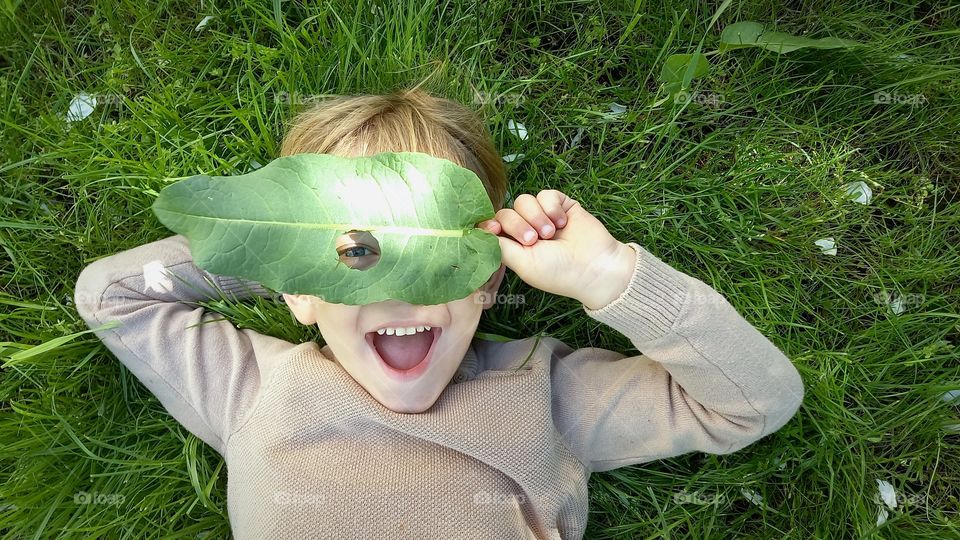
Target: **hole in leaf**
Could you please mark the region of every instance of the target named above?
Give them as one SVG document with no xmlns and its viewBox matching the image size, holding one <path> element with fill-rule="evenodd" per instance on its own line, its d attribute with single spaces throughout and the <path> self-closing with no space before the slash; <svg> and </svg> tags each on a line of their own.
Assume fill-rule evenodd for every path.
<svg viewBox="0 0 960 540">
<path fill-rule="evenodd" d="M 368 231 L 350 231 L 336 238 L 335 245 L 340 261 L 352 269 L 365 270 L 371 268 L 379 262 L 380 248 L 378 240 Z"/>
</svg>

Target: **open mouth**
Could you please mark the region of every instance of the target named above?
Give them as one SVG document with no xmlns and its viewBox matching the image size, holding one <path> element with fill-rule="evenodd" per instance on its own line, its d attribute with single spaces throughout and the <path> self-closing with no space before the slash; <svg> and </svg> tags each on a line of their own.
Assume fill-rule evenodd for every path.
<svg viewBox="0 0 960 540">
<path fill-rule="evenodd" d="M 433 327 L 404 336 L 383 334 L 374 331 L 365 333 L 365 340 L 384 371 L 393 378 L 399 380 L 409 380 L 417 377 L 423 373 L 429 365 L 436 344 L 442 331 L 441 327 Z"/>
</svg>

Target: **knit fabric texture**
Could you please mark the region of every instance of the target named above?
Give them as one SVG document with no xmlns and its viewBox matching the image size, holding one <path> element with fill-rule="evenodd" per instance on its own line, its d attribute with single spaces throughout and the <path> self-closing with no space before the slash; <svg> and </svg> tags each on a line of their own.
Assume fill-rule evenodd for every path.
<svg viewBox="0 0 960 540">
<path fill-rule="evenodd" d="M 636 253 L 636 267 L 625 290 L 610 304 L 585 313 L 626 336 L 639 353 L 634 356 L 594 347 L 574 349 L 549 335 L 503 342 L 473 339 L 454 377 L 432 407 L 420 414 L 395 413 L 374 400 L 335 360 L 329 349 L 314 342 L 295 344 L 238 327 L 195 302 L 224 297 L 277 296 L 256 282 L 208 273 L 194 265 L 185 236 L 175 235 L 97 260 L 84 268 L 77 280 L 75 301 L 79 314 L 110 351 L 147 387 L 182 426 L 222 454 L 227 467 L 227 505 L 234 538 L 483 539 L 577 539 L 583 536 L 588 517 L 588 480 L 592 473 L 698 451 L 719 454 L 732 453 L 781 428 L 799 408 L 804 392 L 801 378 L 789 359 L 707 284 L 668 265 L 636 243 L 627 243 Z"/>
</svg>

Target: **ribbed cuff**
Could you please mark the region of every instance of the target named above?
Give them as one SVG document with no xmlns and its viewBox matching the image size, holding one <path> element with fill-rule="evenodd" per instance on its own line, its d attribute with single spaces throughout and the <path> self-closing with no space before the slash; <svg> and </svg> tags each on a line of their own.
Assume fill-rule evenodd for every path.
<svg viewBox="0 0 960 540">
<path fill-rule="evenodd" d="M 584 311 L 591 317 L 613 328 L 635 341 L 650 341 L 663 336 L 670 332 L 679 315 L 687 295 L 688 289 L 684 279 L 686 275 L 665 263 L 647 251 L 637 243 L 625 243 L 636 252 L 637 256 L 634 271 L 626 288 L 617 298 L 605 306 L 594 310 L 583 306 Z"/>
<path fill-rule="evenodd" d="M 232 276 L 214 275 L 215 280 L 219 288 L 225 293 L 232 295 L 237 299 L 242 299 L 255 295 L 270 299 L 276 300 L 280 297 L 280 293 L 274 292 L 264 287 L 258 282 L 244 279 Z"/>
</svg>

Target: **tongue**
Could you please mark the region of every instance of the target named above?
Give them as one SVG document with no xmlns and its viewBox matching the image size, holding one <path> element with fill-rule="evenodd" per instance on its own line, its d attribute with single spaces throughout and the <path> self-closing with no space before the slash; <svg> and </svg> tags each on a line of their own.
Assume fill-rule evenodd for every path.
<svg viewBox="0 0 960 540">
<path fill-rule="evenodd" d="M 373 343 L 381 358 L 389 365 L 395 369 L 402 370 L 410 369 L 423 361 L 433 341 L 433 335 L 431 331 L 425 331 L 403 336 L 374 334 Z"/>
</svg>

